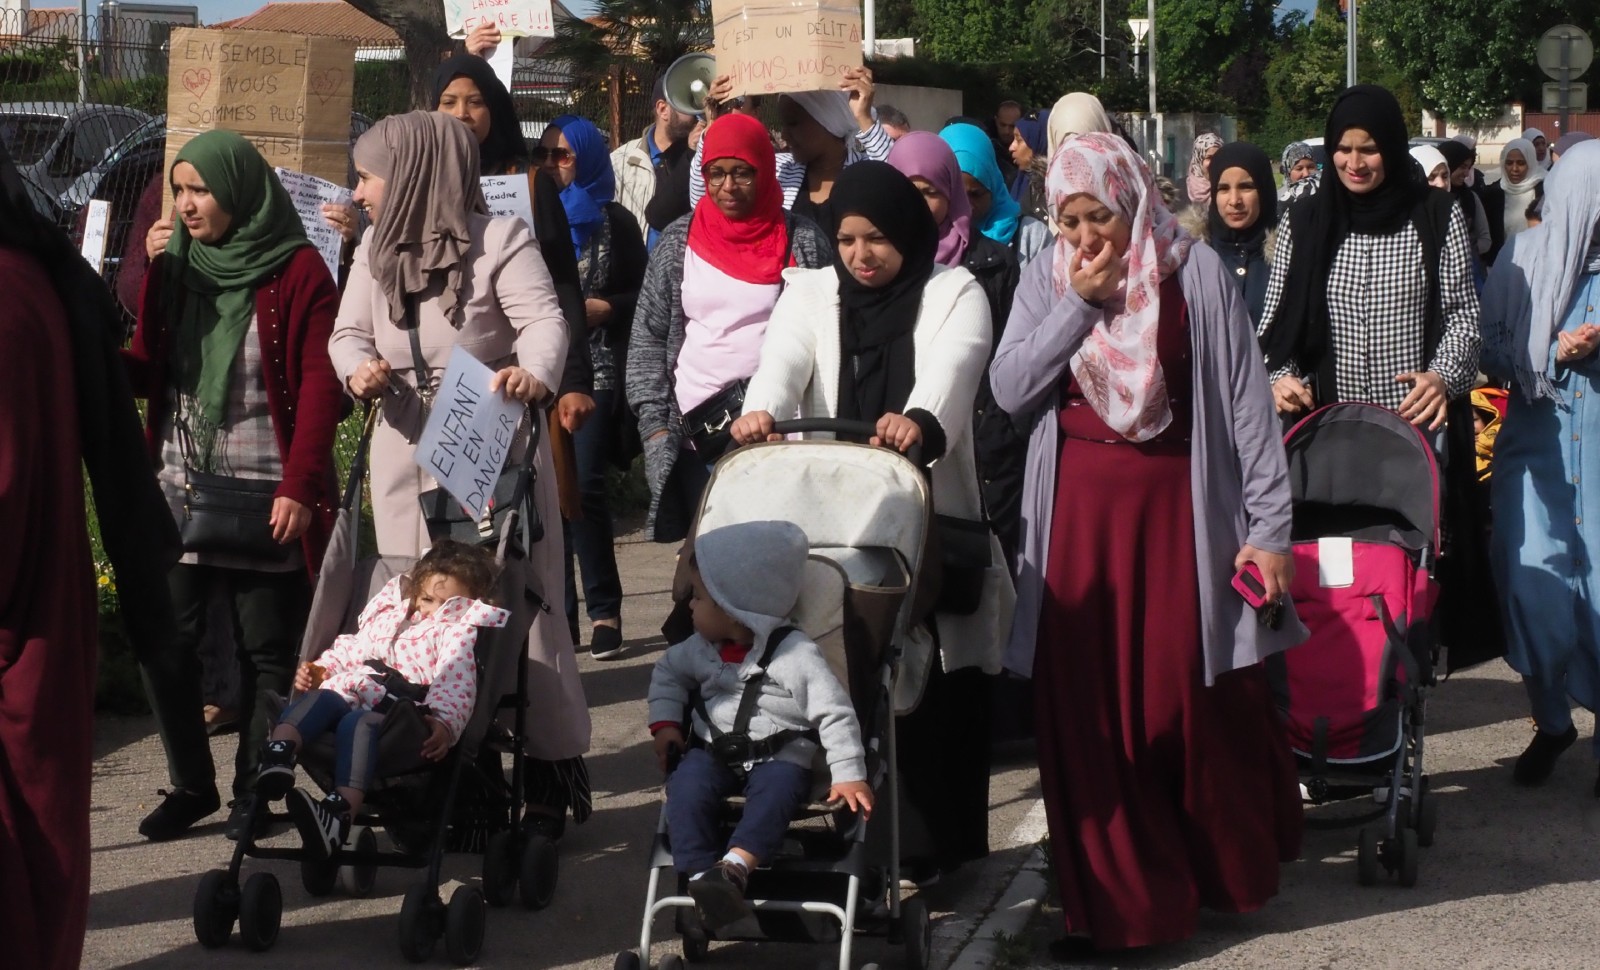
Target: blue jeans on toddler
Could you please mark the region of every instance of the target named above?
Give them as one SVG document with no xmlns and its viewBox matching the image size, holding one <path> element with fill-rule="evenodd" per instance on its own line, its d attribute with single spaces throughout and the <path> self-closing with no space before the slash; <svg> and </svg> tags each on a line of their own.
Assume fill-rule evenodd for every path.
<svg viewBox="0 0 1600 970">
<path fill-rule="evenodd" d="M 343 696 L 333 691 L 320 689 L 304 694 L 283 711 L 280 722 L 296 729 L 302 736 L 302 748 L 326 732 L 336 731 L 336 754 L 335 785 L 365 792 L 370 789 L 375 775 L 378 753 L 378 737 L 385 715 L 373 711 L 353 710 Z"/>
<path fill-rule="evenodd" d="M 745 850 L 765 864 L 780 850 L 786 830 L 810 794 L 812 771 L 787 761 L 769 760 L 752 766 L 743 785 L 735 774 L 704 748 L 690 748 L 668 780 L 666 811 L 675 869 L 690 876 L 713 867 L 731 847 Z M 743 814 L 726 846 L 720 840 L 721 801 L 742 791 L 747 800 Z"/>
</svg>

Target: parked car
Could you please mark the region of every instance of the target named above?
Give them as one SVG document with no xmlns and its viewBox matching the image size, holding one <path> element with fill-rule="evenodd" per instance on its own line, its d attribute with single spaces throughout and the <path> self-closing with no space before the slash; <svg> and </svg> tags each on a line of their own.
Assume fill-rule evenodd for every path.
<svg viewBox="0 0 1600 970">
<path fill-rule="evenodd" d="M 110 105 L 55 102 L 13 102 L 0 105 L 0 136 L 23 178 L 52 197 L 58 197 L 70 187 L 77 178 L 87 172 L 115 146 L 151 119 L 148 114 L 132 108 Z"/>
</svg>

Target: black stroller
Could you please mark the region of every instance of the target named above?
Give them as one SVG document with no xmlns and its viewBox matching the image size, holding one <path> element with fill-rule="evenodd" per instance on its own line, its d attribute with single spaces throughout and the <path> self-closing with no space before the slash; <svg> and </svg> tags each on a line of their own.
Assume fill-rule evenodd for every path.
<svg viewBox="0 0 1600 970">
<path fill-rule="evenodd" d="M 276 821 L 289 818 L 252 794 L 247 823 L 227 868 L 206 872 L 196 890 L 193 919 L 196 938 L 208 949 L 226 945 L 236 919 L 242 940 L 249 950 L 265 951 L 276 943 L 282 911 L 282 894 L 275 874 L 260 870 L 239 883 L 245 857 L 299 861 L 303 888 L 313 897 L 325 897 L 337 887 L 356 897 L 371 894 L 379 866 L 426 870 L 406 892 L 400 913 L 399 946 L 407 961 L 421 962 L 431 957 L 441 936 L 453 963 L 470 964 L 482 950 L 487 905 L 504 906 L 519 892 L 527 909 L 543 909 L 553 897 L 558 874 L 556 846 L 542 835 L 523 836 L 519 819 L 526 710 L 526 638 L 537 611 L 549 608 L 531 584 L 525 549 L 543 537 L 530 497 L 541 422 L 533 416 L 526 461 L 506 477 L 509 499 L 481 523 L 451 523 L 451 537 L 492 544 L 501 569 L 499 603 L 513 614 L 504 628 L 480 631 L 476 651 L 478 699 L 465 731 L 443 762 L 425 761 L 419 751 L 429 731 L 415 704 L 402 699 L 389 710 L 380 731 L 376 780 L 345 844 L 325 860 L 302 849 L 258 845 L 253 835 L 261 813 Z M 376 412 L 371 406 L 319 578 L 300 654 L 301 662 L 313 661 L 340 633 L 351 632 L 365 603 L 391 579 L 413 566 L 413 559 L 358 555 L 360 500 Z M 446 906 L 439 893 L 443 855 L 452 844 L 483 853 L 483 885 L 460 885 Z M 331 736 L 305 744 L 299 765 L 323 790 L 332 790 L 335 752 Z M 394 848 L 380 849 L 375 827 L 385 829 Z M 503 753 L 513 758 L 509 784 L 502 766 Z M 508 708 L 509 732 L 496 720 Z M 430 515 L 430 532 L 442 539 Z"/>
<path fill-rule="evenodd" d="M 655 967 L 676 970 L 705 958 L 714 939 L 836 944 L 839 970 L 852 970 L 852 949 L 857 932 L 876 930 L 904 949 L 906 968 L 926 970 L 931 954 L 931 921 L 923 899 L 900 899 L 897 779 L 892 691 L 898 653 L 913 611 L 931 506 L 927 482 L 917 465 L 892 450 L 826 440 L 769 442 L 741 448 L 718 461 L 705 491 L 694 534 L 745 521 L 780 519 L 798 524 L 806 534 L 811 551 L 794 617 L 799 627 L 816 642 L 855 706 L 867 752 L 868 780 L 885 797 L 886 811 L 876 813 L 872 823 L 890 827 L 886 860 L 868 838 L 868 823 L 839 804 L 812 801 L 789 828 L 781 855 L 750 874 L 748 897 L 755 915 L 711 934 L 700 920 L 683 878 L 677 875 L 674 894 L 662 895 L 662 874 L 674 876 L 671 843 L 664 807 L 650 854 L 648 884 L 639 947 L 616 955 L 616 970 L 649 970 L 654 917 L 674 911 L 684 955 L 666 954 Z M 872 426 L 830 418 L 778 423 L 777 433 L 829 432 L 872 435 Z M 829 791 L 825 764 L 816 770 L 813 800 Z M 731 828 L 744 799 L 727 799 L 724 820 Z"/>
</svg>

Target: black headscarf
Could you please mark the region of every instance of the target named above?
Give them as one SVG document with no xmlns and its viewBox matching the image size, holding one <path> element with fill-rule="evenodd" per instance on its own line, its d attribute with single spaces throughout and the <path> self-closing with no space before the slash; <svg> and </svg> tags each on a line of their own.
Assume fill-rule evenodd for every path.
<svg viewBox="0 0 1600 970">
<path fill-rule="evenodd" d="M 1476 221 L 1476 209 L 1474 203 L 1474 194 L 1471 185 L 1472 178 L 1470 171 L 1466 181 L 1459 185 L 1455 184 L 1452 173 L 1473 158 L 1475 153 L 1463 143 L 1452 140 L 1445 140 L 1435 146 L 1444 158 L 1452 176 L 1449 192 L 1462 208 L 1463 214 L 1470 228 Z"/>
<path fill-rule="evenodd" d="M 1324 145 L 1333 152 L 1348 129 L 1365 129 L 1379 148 L 1385 175 L 1374 190 L 1358 195 L 1347 190 L 1336 171 L 1324 171 L 1318 191 L 1291 204 L 1290 229 L 1293 248 L 1282 304 L 1261 340 L 1270 372 L 1294 359 L 1304 374 L 1315 376 L 1318 402 L 1324 404 L 1338 400 L 1327 296 L 1329 273 L 1336 253 L 1349 234 L 1390 235 L 1419 220 L 1413 219 L 1431 192 L 1409 152 L 1407 132 L 1401 108 L 1392 93 L 1375 85 L 1357 85 L 1340 94 L 1325 127 Z M 1424 256 L 1429 258 L 1430 239 L 1424 238 Z M 1433 258 L 1443 240 L 1434 240 Z"/>
<path fill-rule="evenodd" d="M 0 246 L 17 249 L 37 258 L 64 309 L 70 338 L 82 460 L 91 486 L 102 542 L 119 584 L 119 598 L 130 638 L 142 648 L 171 635 L 171 610 L 165 575 L 181 554 L 176 526 L 155 478 L 129 380 L 120 357 L 123 334 L 120 314 L 108 288 L 58 227 L 32 207 L 22 179 L 6 149 L 0 145 Z"/>
<path fill-rule="evenodd" d="M 489 135 L 480 145 L 481 175 L 506 174 L 506 169 L 514 164 L 525 169 L 529 154 L 511 95 L 485 59 L 471 54 L 458 54 L 442 62 L 434 73 L 433 107 L 437 108 L 442 94 L 455 78 L 465 77 L 473 81 L 483 96 L 490 112 L 491 128 Z"/>
<path fill-rule="evenodd" d="M 1264 239 L 1277 220 L 1277 197 L 1272 161 L 1260 148 L 1245 142 L 1234 142 L 1221 146 L 1209 162 L 1209 177 L 1211 193 L 1208 215 L 1209 233 L 1214 244 L 1248 245 Z M 1260 214 L 1255 222 L 1241 230 L 1233 230 L 1222 218 L 1218 208 L 1217 193 L 1222 174 L 1230 168 L 1242 168 L 1249 174 L 1257 189 L 1260 202 Z"/>
<path fill-rule="evenodd" d="M 846 168 L 834 185 L 828 204 L 829 224 L 836 231 L 843 219 L 852 215 L 866 218 L 898 249 L 903 261 L 897 276 L 886 284 L 872 288 L 857 281 L 835 249 L 834 267 L 839 280 L 841 357 L 838 418 L 875 422 L 886 413 L 902 413 L 915 380 L 914 333 L 918 319 L 924 288 L 934 269 L 939 231 L 923 198 L 907 177 L 885 162 L 862 161 Z"/>
</svg>

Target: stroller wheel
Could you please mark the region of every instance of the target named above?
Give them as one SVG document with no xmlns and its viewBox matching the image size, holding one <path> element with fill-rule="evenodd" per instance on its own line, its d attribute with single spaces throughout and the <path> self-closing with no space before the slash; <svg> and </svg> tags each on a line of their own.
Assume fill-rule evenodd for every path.
<svg viewBox="0 0 1600 970">
<path fill-rule="evenodd" d="M 1376 829 L 1369 827 L 1361 829 L 1359 837 L 1357 861 L 1357 874 L 1359 883 L 1364 886 L 1376 885 L 1380 874 L 1379 841 Z"/>
<path fill-rule="evenodd" d="M 548 906 L 553 898 L 559 874 L 559 860 L 556 846 L 547 836 L 536 834 L 529 837 L 522 854 L 519 880 L 521 897 L 524 907 L 530 910 L 539 910 Z"/>
<path fill-rule="evenodd" d="M 932 930 L 927 904 L 916 895 L 902 902 L 901 915 L 905 954 L 904 966 L 911 970 L 927 970 L 930 964 L 932 947 Z"/>
<path fill-rule="evenodd" d="M 642 963 L 638 954 L 631 951 L 622 951 L 618 953 L 614 963 L 614 970 L 642 970 Z"/>
<path fill-rule="evenodd" d="M 676 954 L 669 954 L 663 956 L 657 967 L 657 970 L 685 970 L 685 964 L 683 959 Z"/>
<path fill-rule="evenodd" d="M 399 936 L 400 949 L 406 960 L 413 963 L 423 963 L 432 956 L 440 933 L 439 918 L 442 905 L 439 901 L 436 886 L 425 876 L 406 892 L 400 913 Z"/>
<path fill-rule="evenodd" d="M 249 950 L 260 952 L 271 948 L 276 941 L 281 923 L 282 907 L 281 889 L 274 874 L 267 872 L 256 872 L 245 882 L 240 898 L 239 925 L 241 939 Z"/>
<path fill-rule="evenodd" d="M 339 877 L 339 867 L 327 859 L 315 858 L 315 853 L 307 852 L 300 862 L 300 871 L 302 886 L 308 895 L 319 898 L 329 895 L 334 889 Z"/>
<path fill-rule="evenodd" d="M 1400 832 L 1395 842 L 1397 856 L 1398 880 L 1402 887 L 1410 888 L 1416 885 L 1420 860 L 1420 851 L 1417 831 L 1410 829 L 1405 829 Z"/>
<path fill-rule="evenodd" d="M 482 882 L 485 899 L 490 906 L 502 907 L 510 903 L 516 893 L 520 862 L 516 833 L 508 829 L 492 835 L 487 845 L 483 859 Z"/>
<path fill-rule="evenodd" d="M 375 885 L 377 870 L 377 863 L 353 863 L 338 867 L 337 880 L 340 887 L 347 895 L 356 898 L 363 898 L 371 894 Z M 359 827 L 355 830 L 351 844 L 354 851 L 360 853 L 375 853 L 377 849 L 377 838 L 371 827 Z"/>
<path fill-rule="evenodd" d="M 1428 778 L 1424 777 L 1419 784 L 1416 806 L 1416 824 L 1417 844 L 1422 847 L 1431 847 L 1434 842 L 1438 816 L 1438 806 L 1436 797 L 1431 794 Z"/>
<path fill-rule="evenodd" d="M 197 940 L 204 948 L 215 949 L 227 944 L 239 911 L 240 896 L 237 884 L 226 870 L 211 870 L 204 875 L 197 886 L 193 909 L 193 924 Z"/>
<path fill-rule="evenodd" d="M 709 953 L 709 939 L 703 929 L 696 928 L 684 929 L 682 936 L 682 943 L 684 960 L 689 963 L 697 963 L 705 960 Z"/>
<path fill-rule="evenodd" d="M 483 893 L 478 886 L 462 885 L 453 892 L 446 912 L 445 935 L 446 951 L 451 961 L 460 967 L 473 963 L 481 952 L 484 939 L 487 907 Z"/>
</svg>

